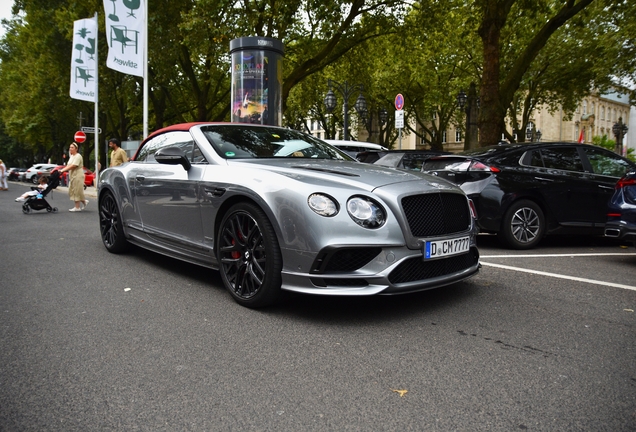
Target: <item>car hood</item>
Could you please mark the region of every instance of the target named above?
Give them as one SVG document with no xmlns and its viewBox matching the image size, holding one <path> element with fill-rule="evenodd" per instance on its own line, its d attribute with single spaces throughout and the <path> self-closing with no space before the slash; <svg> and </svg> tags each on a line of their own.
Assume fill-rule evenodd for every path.
<svg viewBox="0 0 636 432">
<path fill-rule="evenodd" d="M 247 167 L 266 170 L 304 182 L 325 181 L 340 183 L 366 190 L 372 191 L 377 188 L 399 183 L 412 182 L 425 182 L 425 186 L 435 189 L 455 189 L 454 185 L 444 180 L 420 172 L 408 171 L 349 161 L 327 160 L 312 161 L 305 159 L 296 160 L 292 159 L 278 160 L 274 159 L 260 160 L 228 160 L 228 166 Z"/>
</svg>

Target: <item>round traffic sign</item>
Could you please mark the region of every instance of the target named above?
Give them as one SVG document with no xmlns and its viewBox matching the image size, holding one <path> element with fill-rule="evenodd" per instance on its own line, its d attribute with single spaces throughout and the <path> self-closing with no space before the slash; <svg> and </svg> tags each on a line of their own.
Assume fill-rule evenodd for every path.
<svg viewBox="0 0 636 432">
<path fill-rule="evenodd" d="M 86 134 L 82 131 L 77 131 L 74 136 L 74 141 L 78 143 L 83 143 L 86 139 Z"/>
<path fill-rule="evenodd" d="M 398 94 L 395 99 L 395 106 L 397 110 L 402 110 L 402 109 L 404 105 L 404 98 L 402 94 Z"/>
</svg>

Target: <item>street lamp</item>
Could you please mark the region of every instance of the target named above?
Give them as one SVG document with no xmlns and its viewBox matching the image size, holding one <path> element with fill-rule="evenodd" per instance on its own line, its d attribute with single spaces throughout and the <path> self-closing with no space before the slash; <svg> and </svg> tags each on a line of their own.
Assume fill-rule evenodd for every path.
<svg viewBox="0 0 636 432">
<path fill-rule="evenodd" d="M 540 142 L 541 140 L 542 132 L 539 130 L 537 130 L 536 135 L 536 141 Z"/>
<path fill-rule="evenodd" d="M 535 126 L 533 122 L 528 122 L 526 129 L 526 137 L 527 141 L 531 142 L 534 141 L 535 133 Z"/>
<path fill-rule="evenodd" d="M 359 115 L 363 117 L 367 114 L 367 106 L 366 101 L 362 93 L 364 89 L 363 85 L 349 85 L 347 81 L 342 84 L 332 80 L 328 80 L 329 89 L 325 97 L 324 102 L 326 109 L 330 114 L 336 106 L 336 97 L 332 89 L 332 85 L 342 94 L 344 101 L 343 105 L 344 125 L 344 140 L 349 140 L 349 132 L 348 128 L 349 118 L 349 98 L 354 92 L 359 91 L 360 93 L 355 103 L 354 107 Z"/>
<path fill-rule="evenodd" d="M 388 119 L 388 113 L 386 109 L 387 108 L 380 108 L 379 111 L 379 116 L 380 124 L 382 125 L 386 124 L 386 123 Z"/>
<path fill-rule="evenodd" d="M 620 116 L 618 122 L 614 124 L 612 130 L 616 138 L 615 152 L 620 155 L 624 154 L 623 153 L 623 139 L 627 132 L 629 128 L 623 122 Z"/>
</svg>

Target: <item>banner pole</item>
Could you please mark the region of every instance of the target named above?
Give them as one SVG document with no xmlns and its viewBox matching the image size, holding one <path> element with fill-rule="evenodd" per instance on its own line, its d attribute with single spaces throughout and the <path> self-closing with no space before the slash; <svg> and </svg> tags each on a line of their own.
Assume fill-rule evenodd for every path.
<svg viewBox="0 0 636 432">
<path fill-rule="evenodd" d="M 143 53 L 144 72 L 143 81 L 144 79 L 143 96 L 143 140 L 148 136 L 148 83 L 149 79 L 148 74 L 148 47 L 149 43 L 148 30 L 148 6 L 149 0 L 143 2 L 145 11 L 144 12 L 144 54 Z"/>
<path fill-rule="evenodd" d="M 95 97 L 94 120 L 94 128 L 95 150 L 95 171 L 94 169 L 95 177 L 93 182 L 95 187 L 97 185 L 99 170 L 99 137 L 98 112 L 99 90 L 98 77 L 99 77 L 98 70 L 98 34 L 98 14 L 96 11 L 94 16 L 96 32 L 95 39 L 95 55 L 97 59 L 95 62 Z"/>
</svg>

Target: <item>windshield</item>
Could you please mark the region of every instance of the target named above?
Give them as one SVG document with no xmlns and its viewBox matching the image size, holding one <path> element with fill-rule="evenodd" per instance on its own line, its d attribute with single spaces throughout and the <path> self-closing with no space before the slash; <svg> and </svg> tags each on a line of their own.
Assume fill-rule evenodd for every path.
<svg viewBox="0 0 636 432">
<path fill-rule="evenodd" d="M 289 129 L 242 125 L 212 125 L 201 127 L 202 131 L 214 149 L 222 158 L 229 159 L 276 158 L 284 157 L 342 160 L 354 160 L 346 154 L 327 144 L 309 135 Z"/>
</svg>

